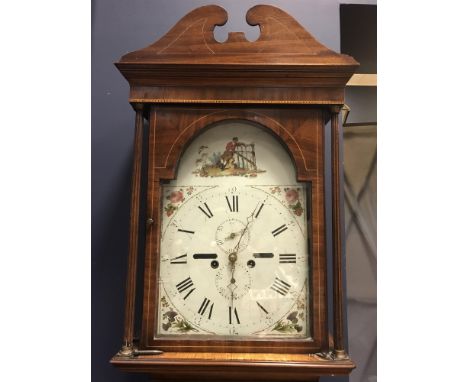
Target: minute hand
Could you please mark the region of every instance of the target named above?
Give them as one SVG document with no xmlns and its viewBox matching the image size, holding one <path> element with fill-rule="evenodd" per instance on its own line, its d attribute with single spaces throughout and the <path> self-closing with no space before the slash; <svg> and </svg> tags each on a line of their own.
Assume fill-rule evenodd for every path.
<svg viewBox="0 0 468 382">
<path fill-rule="evenodd" d="M 247 230 L 249 225 L 253 220 L 253 215 L 255 211 L 253 211 L 252 214 L 247 217 L 247 223 L 241 234 L 236 246 L 235 245 L 234 252 L 229 255 L 229 259 L 231 267 L 231 283 L 235 283 L 234 275 L 235 269 L 235 264 L 237 260 L 238 255 L 237 254 L 240 244 L 241 241 L 244 235 Z M 231 297 L 231 306 L 233 302 L 233 292 L 232 290 Z"/>
<path fill-rule="evenodd" d="M 244 229 L 243 229 L 239 239 L 237 245 L 236 245 L 234 250 L 237 255 L 237 253 L 238 249 L 240 245 L 240 243 L 244 235 L 248 228 L 248 227 L 253 220 L 253 216 L 255 211 L 253 211 L 252 214 L 247 217 L 247 223 Z"/>
</svg>

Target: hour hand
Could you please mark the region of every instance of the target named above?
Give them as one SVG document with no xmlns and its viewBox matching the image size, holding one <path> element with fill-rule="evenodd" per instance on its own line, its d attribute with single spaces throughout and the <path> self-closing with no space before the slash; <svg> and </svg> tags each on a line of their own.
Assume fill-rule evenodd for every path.
<svg viewBox="0 0 468 382">
<path fill-rule="evenodd" d="M 253 256 L 255 258 L 273 258 L 274 256 L 274 254 L 272 253 L 254 253 Z"/>
</svg>

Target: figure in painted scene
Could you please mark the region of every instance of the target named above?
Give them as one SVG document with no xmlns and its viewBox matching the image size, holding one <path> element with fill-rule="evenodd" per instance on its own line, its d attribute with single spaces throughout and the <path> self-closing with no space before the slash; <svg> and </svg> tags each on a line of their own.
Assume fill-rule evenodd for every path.
<svg viewBox="0 0 468 382">
<path fill-rule="evenodd" d="M 245 148 L 245 144 L 241 142 L 239 142 L 238 137 L 233 137 L 232 141 L 230 141 L 226 144 L 225 151 L 221 157 L 221 159 L 219 163 L 220 168 L 223 170 L 227 168 L 233 167 L 235 166 L 234 157 L 235 152 L 237 147 L 244 146 Z"/>
<path fill-rule="evenodd" d="M 209 156 L 208 147 L 203 145 L 199 148 L 198 152 L 200 156 L 196 161 L 197 169 L 193 172 L 199 176 L 206 177 L 231 176 L 244 176 L 255 177 L 257 174 L 266 171 L 257 169 L 255 150 L 255 144 L 240 142 L 238 137 L 233 137 L 230 141 L 226 143 L 224 152 L 213 152 Z"/>
</svg>

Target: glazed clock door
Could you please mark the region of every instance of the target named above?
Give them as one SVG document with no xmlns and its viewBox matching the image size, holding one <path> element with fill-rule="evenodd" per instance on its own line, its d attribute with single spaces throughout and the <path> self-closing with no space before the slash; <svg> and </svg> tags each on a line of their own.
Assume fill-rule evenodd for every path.
<svg viewBox="0 0 468 382">
<path fill-rule="evenodd" d="M 309 253 L 307 184 L 297 182 L 295 168 L 287 152 L 276 138 L 260 126 L 245 122 L 225 121 L 205 129 L 186 149 L 179 164 L 176 178 L 161 187 L 161 218 L 159 272 L 158 276 L 159 290 L 154 338 L 201 338 L 262 339 L 269 338 L 304 339 L 310 337 L 309 318 Z"/>
</svg>

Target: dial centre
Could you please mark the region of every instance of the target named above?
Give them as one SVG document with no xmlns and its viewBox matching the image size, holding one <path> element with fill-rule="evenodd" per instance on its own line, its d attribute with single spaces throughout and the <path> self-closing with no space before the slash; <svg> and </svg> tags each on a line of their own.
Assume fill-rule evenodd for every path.
<svg viewBox="0 0 468 382">
<path fill-rule="evenodd" d="M 224 252 L 229 254 L 234 253 L 236 254 L 245 250 L 249 243 L 250 239 L 250 234 L 249 230 L 246 226 L 246 223 L 238 219 L 232 218 L 226 220 L 219 225 L 216 229 L 215 237 L 218 247 Z"/>
</svg>

